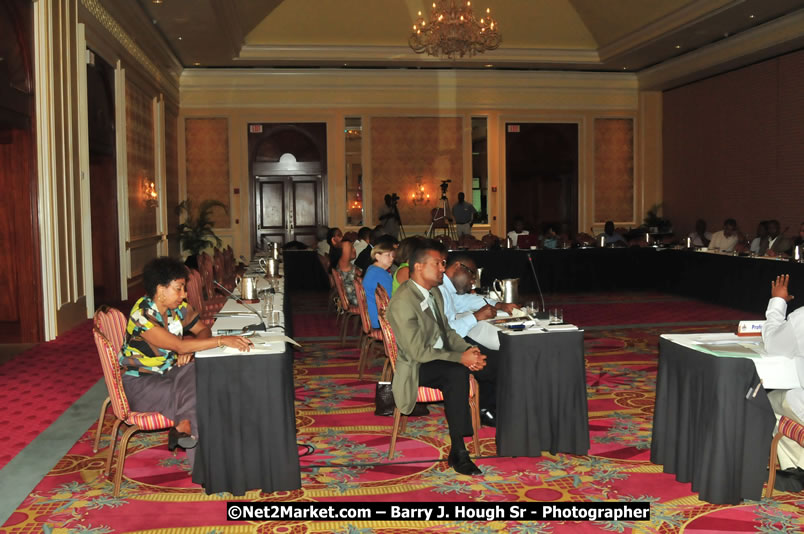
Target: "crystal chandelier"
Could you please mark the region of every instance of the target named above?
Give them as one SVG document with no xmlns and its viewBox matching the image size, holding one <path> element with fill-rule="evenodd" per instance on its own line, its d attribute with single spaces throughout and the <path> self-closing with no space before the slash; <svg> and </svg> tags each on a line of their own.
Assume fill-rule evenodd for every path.
<svg viewBox="0 0 804 534">
<path fill-rule="evenodd" d="M 434 0 L 428 21 L 424 19 L 420 11 L 409 40 L 410 47 L 417 53 L 425 53 L 437 57 L 446 57 L 453 61 L 456 57 L 473 56 L 478 53 L 496 49 L 502 41 L 496 21 L 490 16 L 490 9 L 486 9 L 486 15 L 477 21 L 472 12 L 471 1 L 445 0 Z"/>
</svg>

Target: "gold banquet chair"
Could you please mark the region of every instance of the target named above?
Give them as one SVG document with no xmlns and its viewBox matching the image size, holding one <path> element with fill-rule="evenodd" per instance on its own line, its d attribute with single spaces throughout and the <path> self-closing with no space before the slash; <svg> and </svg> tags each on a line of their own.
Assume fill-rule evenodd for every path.
<svg viewBox="0 0 804 534">
<path fill-rule="evenodd" d="M 480 454 L 479 441 L 478 435 L 480 427 L 479 400 L 479 387 L 473 375 L 469 374 L 469 400 L 473 430 L 473 442 L 476 456 Z M 377 310 L 382 332 L 385 349 L 392 368 L 395 372 L 395 365 L 398 352 L 394 334 L 386 316 L 387 306 Z M 399 433 L 404 431 L 408 416 L 402 414 L 395 405 L 394 412 L 394 421 L 389 450 L 388 458 L 393 459 L 396 441 Z M 419 386 L 416 402 L 443 402 L 443 395 L 440 389 Z"/>
<path fill-rule="evenodd" d="M 765 497 L 770 498 L 773 492 L 776 475 L 776 469 L 778 464 L 777 455 L 777 447 L 780 440 L 783 436 L 791 439 L 804 447 L 804 425 L 796 421 L 785 416 L 781 416 L 778 425 L 778 430 L 772 441 L 770 450 L 769 475 L 765 492 Z"/>
<path fill-rule="evenodd" d="M 354 282 L 358 304 L 358 309 L 361 321 L 360 359 L 358 365 L 358 371 L 359 379 L 362 380 L 364 372 L 369 360 L 370 355 L 377 345 L 382 346 L 382 336 L 381 329 L 372 327 L 368 311 L 365 290 L 361 281 L 356 278 Z"/>
<path fill-rule="evenodd" d="M 111 432 L 110 438 L 109 451 L 104 472 L 105 476 L 109 477 L 117 439 L 118 430 L 122 422 L 127 427 L 121 439 L 114 481 L 113 497 L 118 497 L 123 474 L 127 445 L 132 435 L 138 431 L 166 430 L 174 426 L 174 422 L 157 412 L 131 412 L 123 387 L 121 370 L 118 360 L 118 352 L 112 347 L 111 343 L 96 326 L 93 330 L 94 339 L 98 351 L 110 400 L 116 419 Z"/>
<path fill-rule="evenodd" d="M 345 291 L 343 279 L 341 273 L 336 267 L 331 270 L 337 291 L 339 306 L 338 314 L 341 321 L 340 328 L 341 346 L 344 346 L 347 332 L 349 328 L 349 323 L 352 318 L 356 318 L 360 321 L 360 315 L 358 307 L 350 304 Z"/>
<path fill-rule="evenodd" d="M 125 340 L 125 336 L 127 320 L 123 313 L 116 309 L 102 304 L 96 311 L 94 317 L 94 327 L 98 329 L 110 343 L 112 348 L 118 354 Z M 102 404 L 98 421 L 93 447 L 93 453 L 97 453 L 106 412 L 111 400 L 108 396 Z"/>
</svg>

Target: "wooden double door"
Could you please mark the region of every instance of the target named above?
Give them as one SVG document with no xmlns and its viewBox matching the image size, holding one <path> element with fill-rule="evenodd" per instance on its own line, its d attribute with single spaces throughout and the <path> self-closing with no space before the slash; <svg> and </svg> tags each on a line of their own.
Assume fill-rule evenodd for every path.
<svg viewBox="0 0 804 534">
<path fill-rule="evenodd" d="M 322 177 L 318 175 L 298 175 L 294 176 L 255 176 L 256 245 L 263 248 L 268 242 L 286 243 L 290 241 L 299 241 L 314 248 L 317 241 L 316 230 L 324 221 L 324 210 L 322 188 Z"/>
</svg>

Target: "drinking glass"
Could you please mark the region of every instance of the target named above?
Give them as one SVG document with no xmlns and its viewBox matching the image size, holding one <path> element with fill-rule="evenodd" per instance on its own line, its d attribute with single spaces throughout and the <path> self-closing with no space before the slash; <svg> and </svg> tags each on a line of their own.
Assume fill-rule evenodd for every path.
<svg viewBox="0 0 804 534">
<path fill-rule="evenodd" d="M 559 324 L 563 323 L 563 309 L 559 308 L 551 308 L 549 314 L 550 320 L 550 324 Z"/>
<path fill-rule="evenodd" d="M 274 326 L 283 326 L 283 312 L 280 310 L 273 310 L 270 315 L 270 321 L 269 326 L 273 327 Z"/>
</svg>

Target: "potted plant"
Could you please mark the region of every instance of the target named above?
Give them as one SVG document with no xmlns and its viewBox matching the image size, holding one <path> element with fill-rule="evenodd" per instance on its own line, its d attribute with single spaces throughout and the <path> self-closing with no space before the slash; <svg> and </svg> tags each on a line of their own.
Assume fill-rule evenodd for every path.
<svg viewBox="0 0 804 534">
<path fill-rule="evenodd" d="M 648 211 L 644 220 L 644 225 L 653 233 L 666 233 L 672 231 L 672 224 L 668 219 L 658 216 L 663 204 L 654 204 Z"/>
<path fill-rule="evenodd" d="M 191 201 L 189 199 L 181 202 L 176 208 L 176 213 L 181 216 L 183 211 L 186 215 L 184 222 L 180 223 L 177 228 L 181 248 L 190 254 L 185 263 L 190 267 L 197 268 L 197 256 L 204 249 L 210 246 L 221 246 L 222 241 L 214 232 L 212 228 L 214 224 L 211 218 L 213 208 L 219 207 L 228 213 L 226 205 L 217 200 L 206 200 L 201 202 L 196 213 L 194 215 Z"/>
</svg>

